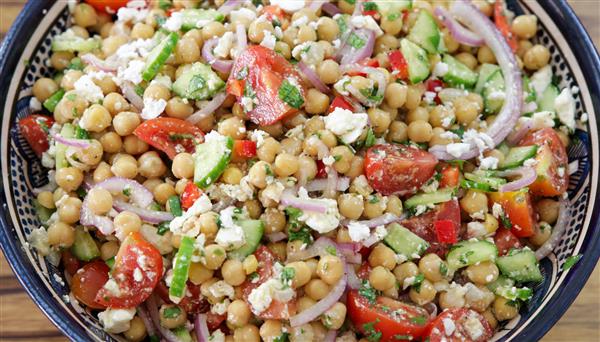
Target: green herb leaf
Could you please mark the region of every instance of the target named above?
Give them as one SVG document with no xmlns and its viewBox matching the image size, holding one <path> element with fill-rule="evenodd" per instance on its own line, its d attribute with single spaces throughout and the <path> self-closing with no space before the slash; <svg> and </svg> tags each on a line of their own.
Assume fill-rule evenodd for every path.
<svg viewBox="0 0 600 342">
<path fill-rule="evenodd" d="M 374 2 L 366 2 L 364 3 L 363 4 L 363 10 L 366 11 L 377 11 L 378 9 L 378 7 L 376 3 Z"/>
<path fill-rule="evenodd" d="M 504 228 L 509 229 L 513 228 L 511 227 L 513 226 L 511 221 L 506 213 L 502 212 L 499 216 L 499 217 Z"/>
<path fill-rule="evenodd" d="M 400 14 L 398 13 L 391 13 L 387 15 L 387 20 L 390 21 L 394 21 L 400 17 Z"/>
<path fill-rule="evenodd" d="M 423 274 L 421 273 L 414 277 L 414 279 L 412 285 L 411 285 L 414 290 L 418 293 L 420 293 L 421 285 L 424 280 L 425 279 Z"/>
<path fill-rule="evenodd" d="M 166 10 L 172 7 L 173 6 L 170 0 L 159 0 L 158 3 L 159 8 L 163 10 Z"/>
<path fill-rule="evenodd" d="M 312 243 L 313 242 L 313 238 L 308 227 L 303 227 L 296 231 L 290 230 L 289 229 L 288 236 L 288 240 L 291 241 L 300 240 L 307 245 Z"/>
<path fill-rule="evenodd" d="M 143 97 L 144 92 L 145 90 L 142 86 L 138 84 L 139 85 L 135 85 L 134 90 L 137 95 Z"/>
<path fill-rule="evenodd" d="M 295 275 L 295 269 L 291 267 L 284 267 L 281 273 L 281 282 L 287 285 L 292 281 Z"/>
<path fill-rule="evenodd" d="M 571 268 L 580 260 L 583 255 L 581 254 L 577 254 L 579 255 L 576 255 L 568 257 L 562 267 L 562 270 L 565 271 Z"/>
<path fill-rule="evenodd" d="M 191 79 L 189 85 L 189 93 L 193 93 L 200 90 L 206 88 L 207 84 L 206 80 L 200 75 L 194 75 Z"/>
<path fill-rule="evenodd" d="M 157 228 L 157 234 L 162 236 L 163 235 L 168 231 L 171 229 L 169 227 L 170 221 L 164 221 L 159 224 Z"/>
<path fill-rule="evenodd" d="M 413 323 L 419 325 L 423 325 L 427 323 L 427 317 L 423 316 L 415 316 L 417 317 L 413 317 L 409 320 Z"/>
<path fill-rule="evenodd" d="M 380 322 L 379 318 L 375 319 L 377 320 L 367 323 L 363 324 L 363 330 L 365 335 L 370 342 L 377 342 L 381 339 L 382 335 L 382 333 L 374 328 L 374 325 Z"/>
<path fill-rule="evenodd" d="M 91 138 L 90 135 L 87 130 L 86 130 L 82 128 L 78 125 L 75 125 L 75 138 L 78 139 L 89 139 Z"/>
<path fill-rule="evenodd" d="M 413 340 L 413 336 L 411 335 L 404 335 L 396 334 L 392 337 L 396 340 Z"/>
<path fill-rule="evenodd" d="M 343 0 L 347 3 L 353 5 L 356 3 L 356 0 Z"/>
<path fill-rule="evenodd" d="M 181 309 L 177 306 L 172 306 L 174 307 L 168 307 L 163 310 L 163 316 L 166 318 L 174 318 L 178 317 L 181 313 Z"/>
<path fill-rule="evenodd" d="M 182 215 L 183 214 L 179 197 L 177 195 L 173 195 L 168 198 L 169 209 L 172 214 L 177 217 Z"/>
<path fill-rule="evenodd" d="M 335 256 L 337 255 L 337 251 L 335 247 L 333 246 L 327 246 L 325 249 L 325 251 L 331 255 Z"/>
<path fill-rule="evenodd" d="M 288 341 L 289 333 L 285 332 L 284 332 L 279 336 L 275 337 L 273 340 L 273 342 L 286 342 Z"/>
<path fill-rule="evenodd" d="M 358 293 L 369 301 L 369 303 L 374 304 L 378 295 L 377 290 L 370 286 L 369 282 L 367 281 L 363 281 L 360 288 L 359 289 Z"/>
<path fill-rule="evenodd" d="M 128 196 L 132 195 L 131 194 L 131 188 L 129 187 L 125 187 L 122 191 L 123 195 Z"/>
<path fill-rule="evenodd" d="M 448 274 L 448 268 L 445 262 L 440 262 L 439 269 L 441 275 L 443 276 L 447 276 Z"/>
<path fill-rule="evenodd" d="M 304 99 L 300 91 L 297 86 L 293 85 L 289 80 L 285 79 L 280 86 L 278 94 L 280 99 L 292 107 L 297 109 L 301 107 L 304 103 Z"/>
<path fill-rule="evenodd" d="M 360 93 L 368 99 L 369 101 L 374 102 L 378 102 L 382 100 L 383 99 L 383 95 L 379 95 L 377 94 L 378 90 L 375 86 L 374 88 L 366 88 L 360 89 Z"/>
<path fill-rule="evenodd" d="M 364 144 L 365 148 L 368 148 L 374 146 L 376 142 L 376 137 L 371 127 L 370 126 L 367 132 L 367 136 L 366 136 Z"/>
<path fill-rule="evenodd" d="M 458 127 L 460 128 L 449 130 L 449 131 L 455 134 L 460 138 L 462 139 L 464 135 L 465 131 L 464 127 L 460 126 Z"/>
<path fill-rule="evenodd" d="M 369 203 L 374 204 L 379 202 L 380 201 L 378 197 L 375 195 L 370 195 L 369 199 Z"/>
<path fill-rule="evenodd" d="M 67 69 L 76 70 L 82 70 L 84 69 L 84 65 L 82 61 L 79 57 L 75 57 L 71 59 L 70 63 L 67 68 Z"/>
<path fill-rule="evenodd" d="M 351 33 L 347 40 L 347 43 L 355 49 L 359 49 L 366 45 L 366 41 L 355 33 Z"/>
</svg>

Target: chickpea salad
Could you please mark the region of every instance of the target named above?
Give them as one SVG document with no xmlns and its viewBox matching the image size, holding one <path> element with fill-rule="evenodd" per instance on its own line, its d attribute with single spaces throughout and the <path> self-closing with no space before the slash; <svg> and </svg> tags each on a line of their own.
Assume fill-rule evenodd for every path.
<svg viewBox="0 0 600 342">
<path fill-rule="evenodd" d="M 343 0 L 335 1 L 283 0 L 160 0 L 156 1 L 90 0 L 69 2 L 71 27 L 52 40 L 51 74 L 34 81 L 30 106 L 35 113 L 18 121 L 20 131 L 49 173 L 49 185 L 36 189 L 34 203 L 42 225 L 29 235 L 28 243 L 52 263 L 62 265 L 71 294 L 63 300 L 79 304 L 97 318 L 106 331 L 129 341 L 275 341 L 489 341 L 498 327 L 515 318 L 532 297 L 534 286 L 545 278 L 538 264 L 560 242 L 569 215 L 567 186 L 578 165 L 568 161 L 566 148 L 576 127 L 586 125 L 586 113 L 576 119 L 574 96 L 579 89 L 560 89 L 551 68 L 549 48 L 535 43 L 537 17 L 512 14 L 502 1 Z"/>
</svg>

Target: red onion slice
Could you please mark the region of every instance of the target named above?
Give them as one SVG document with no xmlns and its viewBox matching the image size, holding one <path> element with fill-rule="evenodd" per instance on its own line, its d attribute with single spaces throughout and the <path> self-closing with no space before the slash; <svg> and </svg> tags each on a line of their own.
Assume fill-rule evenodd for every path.
<svg viewBox="0 0 600 342">
<path fill-rule="evenodd" d="M 280 203 L 286 206 L 291 206 L 298 209 L 303 210 L 320 213 L 327 213 L 327 205 L 316 199 L 310 199 L 296 197 L 292 195 L 292 194 L 288 192 L 284 192 L 284 194 L 282 195 Z"/>
<path fill-rule="evenodd" d="M 313 70 L 303 62 L 301 60 L 297 65 L 302 72 L 315 88 L 321 92 L 325 94 L 329 94 L 331 92 L 329 88 L 324 84 L 314 70 Z"/>
<path fill-rule="evenodd" d="M 324 2 L 321 7 L 323 11 L 324 12 L 332 17 L 336 15 L 336 14 L 340 14 L 342 13 L 340 9 L 335 5 L 334 4 L 329 2 Z"/>
<path fill-rule="evenodd" d="M 306 184 L 305 189 L 310 192 L 317 191 L 322 191 L 326 189 L 328 180 L 326 179 L 316 179 L 311 181 Z M 350 184 L 350 179 L 347 177 L 338 177 L 336 185 L 336 191 L 345 191 L 349 188 Z"/>
<path fill-rule="evenodd" d="M 335 342 L 337 335 L 337 330 L 331 330 L 325 335 L 324 340 L 324 342 Z"/>
<path fill-rule="evenodd" d="M 90 145 L 90 141 L 86 139 L 79 139 L 67 138 L 63 137 L 59 134 L 54 134 L 53 137 L 55 141 L 67 146 L 83 149 L 87 149 Z"/>
<path fill-rule="evenodd" d="M 358 289 L 361 287 L 362 283 L 361 279 L 357 277 L 355 270 L 353 266 L 347 263 L 345 269 L 347 276 L 348 287 L 351 289 Z"/>
<path fill-rule="evenodd" d="M 507 136 L 506 141 L 509 145 L 513 146 L 517 145 L 522 138 L 533 128 L 533 121 L 531 120 L 526 120 L 516 127 L 516 129 Z"/>
<path fill-rule="evenodd" d="M 570 210 L 569 203 L 567 199 L 561 198 L 559 205 L 559 214 L 556 222 L 552 231 L 551 235 L 547 241 L 541 246 L 536 250 L 535 254 L 537 260 L 541 260 L 551 253 L 553 249 L 557 246 L 562 236 L 568 225 L 570 216 L 569 217 Z"/>
<path fill-rule="evenodd" d="M 197 339 L 198 342 L 208 342 L 210 337 L 210 333 L 208 328 L 207 325 L 207 318 L 206 314 L 197 314 L 195 320 L 194 324 L 194 328 Z"/>
<path fill-rule="evenodd" d="M 115 65 L 107 62 L 90 53 L 86 53 L 88 54 L 85 54 L 80 57 L 82 61 L 97 68 L 102 71 L 108 72 L 112 72 L 117 71 L 118 67 Z"/>
<path fill-rule="evenodd" d="M 156 336 L 156 329 L 145 306 L 139 305 L 137 309 L 138 314 L 142 320 L 146 329 L 148 337 L 149 336 Z"/>
<path fill-rule="evenodd" d="M 398 216 L 390 213 L 386 213 L 374 219 L 367 220 L 357 221 L 358 224 L 366 226 L 370 228 L 375 228 L 375 227 L 401 221 L 405 219 L 406 215 Z M 341 223 L 346 227 L 350 222 L 350 220 L 345 220 Z"/>
<path fill-rule="evenodd" d="M 327 249 L 333 247 L 337 250 L 336 245 L 332 240 L 326 237 L 321 237 L 306 249 L 297 251 L 292 254 L 288 253 L 287 258 L 287 262 L 299 261 L 309 259 L 318 256 L 328 254 Z"/>
<path fill-rule="evenodd" d="M 515 175 L 521 175 L 518 179 L 507 183 L 499 187 L 499 192 L 505 192 L 516 191 L 521 189 L 531 184 L 537 179 L 537 174 L 534 168 L 528 167 L 524 167 L 514 170 Z"/>
<path fill-rule="evenodd" d="M 127 189 L 131 190 L 130 191 L 130 197 L 132 202 L 136 205 L 141 208 L 145 208 L 149 206 L 153 201 L 153 197 L 152 193 L 145 187 L 141 184 L 134 180 L 129 179 L 121 177 L 111 177 L 97 184 L 93 187 L 99 187 L 109 191 L 110 192 L 122 192 Z"/>
<path fill-rule="evenodd" d="M 148 297 L 146 304 L 147 308 L 153 323 L 160 333 L 162 335 L 163 339 L 169 342 L 181 342 L 177 335 L 175 335 L 172 331 L 161 326 L 159 312 L 158 308 L 158 304 L 153 294 Z"/>
<path fill-rule="evenodd" d="M 137 94 L 134 87 L 132 83 L 128 81 L 126 81 L 121 84 L 121 89 L 125 97 L 134 107 L 140 111 L 144 108 L 144 105 L 142 97 Z"/>
<path fill-rule="evenodd" d="M 342 48 L 340 52 L 342 65 L 356 63 L 361 61 L 367 58 L 370 58 L 373 52 L 375 43 L 376 35 L 374 31 L 366 29 L 359 29 L 352 32 L 357 35 L 362 39 L 366 40 L 365 45 L 358 50 L 347 44 Z M 358 7 L 358 1 L 357 4 Z"/>
<path fill-rule="evenodd" d="M 327 177 L 327 181 L 325 190 L 323 192 L 323 197 L 328 198 L 335 198 L 336 194 L 336 190 L 338 181 L 338 175 L 337 171 L 332 167 L 334 166 L 326 166 L 325 169 L 326 169 Z"/>
<path fill-rule="evenodd" d="M 111 219 L 105 216 L 100 216 L 93 213 L 89 207 L 89 202 L 87 202 L 87 196 L 83 202 L 80 212 L 80 223 L 85 226 L 93 226 L 97 228 L 101 233 L 105 235 L 111 235 L 114 231 L 114 227 L 113 223 Z"/>
<path fill-rule="evenodd" d="M 186 121 L 196 124 L 200 121 L 204 119 L 219 109 L 224 102 L 227 97 L 227 95 L 224 91 L 214 96 L 212 100 L 208 102 L 201 108 L 186 119 Z"/>
<path fill-rule="evenodd" d="M 274 232 L 276 233 L 271 233 L 266 235 L 268 240 L 271 242 L 278 242 L 283 240 L 288 237 L 287 236 L 284 232 Z"/>
<path fill-rule="evenodd" d="M 90 170 L 90 166 L 75 159 L 75 157 L 74 159 L 75 154 L 81 149 L 70 146 L 66 148 L 65 155 L 67 161 L 68 161 L 70 165 L 83 171 L 88 171 Z"/>
<path fill-rule="evenodd" d="M 208 64 L 212 66 L 212 68 L 220 72 L 225 73 L 229 73 L 234 63 L 230 60 L 222 60 L 218 59 L 213 55 L 213 51 L 214 47 L 218 44 L 219 38 L 212 38 L 204 43 L 202 50 L 202 55 Z"/>
<path fill-rule="evenodd" d="M 296 327 L 313 321 L 334 305 L 342 296 L 344 294 L 347 283 L 347 277 L 345 273 L 340 280 L 330 291 L 327 296 L 326 296 L 311 307 L 294 316 L 290 317 L 289 321 L 292 327 Z M 340 258 L 345 268 L 346 263 L 344 258 Z"/>
<path fill-rule="evenodd" d="M 162 222 L 169 221 L 173 220 L 174 216 L 169 212 L 159 211 L 150 210 L 137 207 L 128 203 L 117 200 L 115 200 L 113 206 L 118 212 L 127 211 L 132 212 L 138 215 L 143 221 L 154 224 L 158 224 Z"/>
<path fill-rule="evenodd" d="M 247 47 L 247 35 L 245 26 L 242 24 L 237 24 L 236 29 L 237 47 L 240 53 L 246 49 Z"/>
<path fill-rule="evenodd" d="M 244 1 L 242 0 L 228 0 L 216 10 L 224 15 L 228 15 L 229 13 L 237 8 L 242 5 Z"/>
<path fill-rule="evenodd" d="M 309 8 L 315 12 L 315 13 L 318 12 L 319 9 L 321 9 L 324 0 L 312 0 L 309 6 Z"/>
<path fill-rule="evenodd" d="M 439 6 L 435 8 L 434 13 L 443 23 L 448 29 L 453 38 L 459 43 L 471 46 L 481 46 L 484 44 L 484 40 L 480 36 L 473 32 L 467 29 L 455 20 L 450 13 L 449 13 L 443 8 Z"/>
</svg>

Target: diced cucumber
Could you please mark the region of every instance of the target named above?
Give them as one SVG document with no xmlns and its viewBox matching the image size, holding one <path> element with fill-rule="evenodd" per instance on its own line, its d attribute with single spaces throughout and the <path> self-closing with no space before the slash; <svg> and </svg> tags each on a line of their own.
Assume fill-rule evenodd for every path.
<svg viewBox="0 0 600 342">
<path fill-rule="evenodd" d="M 36 214 L 42 225 L 47 226 L 48 221 L 53 213 L 54 213 L 54 210 L 49 209 L 41 205 L 37 199 L 33 199 L 33 203 Z"/>
<path fill-rule="evenodd" d="M 233 146 L 233 138 L 221 136 L 222 139 L 211 139 L 197 146 L 195 156 L 194 154 L 195 161 L 194 182 L 201 188 L 206 188 L 217 180 L 226 168 L 231 158 L 231 154 Z"/>
<path fill-rule="evenodd" d="M 223 22 L 225 18 L 223 14 L 214 9 L 199 9 L 191 8 L 189 9 L 185 9 L 180 12 L 182 16 L 182 30 L 186 31 L 197 28 L 201 28 L 210 22 L 216 21 Z"/>
<path fill-rule="evenodd" d="M 503 297 L 513 302 L 517 301 L 521 301 L 525 302 L 529 300 L 533 295 L 533 289 L 526 287 L 519 288 L 512 286 L 514 287 L 498 287 L 495 292 L 496 295 Z"/>
<path fill-rule="evenodd" d="M 535 91 L 531 85 L 531 82 L 528 76 L 524 75 L 522 78 L 524 95 L 525 96 L 524 101 L 525 103 L 534 102 L 536 101 L 537 96 Z"/>
<path fill-rule="evenodd" d="M 405 256 L 408 259 L 413 259 L 417 258 L 425 252 L 429 246 L 428 242 L 423 239 L 404 227 L 396 223 L 394 223 L 388 227 L 388 234 L 384 237 L 384 242 L 398 254 Z"/>
<path fill-rule="evenodd" d="M 185 295 L 186 289 L 186 285 L 189 275 L 189 270 L 191 263 L 191 258 L 194 251 L 194 247 L 195 239 L 188 236 L 183 236 L 181 239 L 180 245 L 174 260 L 173 275 L 169 290 L 169 296 L 171 300 L 176 299 L 182 299 Z"/>
<path fill-rule="evenodd" d="M 474 86 L 478 78 L 478 74 L 470 69 L 464 64 L 459 61 L 453 57 L 449 55 L 444 55 L 442 61 L 448 65 L 448 72 L 443 76 L 443 80 L 447 83 L 453 87 L 459 87 L 470 88 Z"/>
<path fill-rule="evenodd" d="M 401 51 L 406 60 L 408 67 L 409 78 L 411 83 L 415 84 L 420 82 L 424 80 L 429 76 L 430 72 L 430 63 L 426 51 L 414 43 L 407 39 L 402 39 L 400 43 L 401 45 Z"/>
<path fill-rule="evenodd" d="M 408 209 L 421 205 L 427 205 L 441 203 L 449 201 L 455 196 L 453 188 L 445 188 L 432 193 L 423 193 L 415 195 L 407 199 L 404 203 L 404 207 Z"/>
<path fill-rule="evenodd" d="M 558 96 L 560 92 L 556 86 L 551 83 L 539 97 L 537 102 L 538 106 L 537 111 L 548 111 L 555 112 L 555 100 Z"/>
<path fill-rule="evenodd" d="M 376 4 L 379 11 L 382 15 L 393 15 L 397 14 L 401 17 L 404 10 L 412 8 L 413 2 L 412 0 L 397 0 L 393 1 L 385 0 L 372 0 Z"/>
<path fill-rule="evenodd" d="M 508 181 L 504 180 L 506 179 L 489 176 L 484 176 L 479 174 L 471 173 L 464 173 L 464 177 L 467 179 L 475 182 L 489 185 L 492 189 L 497 189 Z"/>
<path fill-rule="evenodd" d="M 513 280 L 503 275 L 499 275 L 497 279 L 494 282 L 487 284 L 487 288 L 491 291 L 496 294 L 496 292 L 499 288 L 506 287 L 513 287 L 515 284 Z"/>
<path fill-rule="evenodd" d="M 187 330 L 185 326 L 181 326 L 179 327 L 174 329 L 173 332 L 177 337 L 179 342 L 192 342 L 194 341 L 191 336 L 190 332 Z"/>
<path fill-rule="evenodd" d="M 58 104 L 65 94 L 65 90 L 61 88 L 62 89 L 60 89 L 54 93 L 43 102 L 43 107 L 47 109 L 48 111 L 53 112 Z"/>
<path fill-rule="evenodd" d="M 57 142 L 55 142 L 55 160 L 56 170 L 70 166 L 66 158 L 66 152 L 67 146 Z M 66 122 L 61 129 L 60 135 L 65 138 L 73 138 L 75 134 L 75 130 L 72 124 Z"/>
<path fill-rule="evenodd" d="M 114 266 L 115 262 L 115 258 L 114 256 L 106 260 L 105 261 L 106 265 L 112 270 Z"/>
<path fill-rule="evenodd" d="M 503 161 L 500 162 L 498 166 L 499 169 L 505 169 L 514 168 L 523 165 L 524 161 L 531 158 L 535 158 L 538 148 L 536 144 L 531 146 L 527 146 L 517 147 L 510 148 Z"/>
<path fill-rule="evenodd" d="M 500 67 L 497 65 L 485 63 L 486 64 L 482 64 L 479 70 L 479 74 L 477 82 L 474 91 L 481 94 L 488 80 L 493 73 L 500 70 Z"/>
<path fill-rule="evenodd" d="M 225 88 L 225 83 L 209 66 L 199 62 L 193 64 L 179 76 L 173 84 L 173 91 L 178 95 L 184 98 L 196 100 L 205 100 L 211 97 L 220 91 Z"/>
<path fill-rule="evenodd" d="M 245 244 L 241 247 L 228 253 L 231 258 L 242 260 L 247 256 L 251 254 L 255 251 L 259 244 L 264 232 L 264 223 L 260 220 L 241 220 L 235 223 L 240 226 L 244 233 L 245 240 Z"/>
<path fill-rule="evenodd" d="M 499 144 L 496 148 L 497 149 L 504 155 L 506 156 L 509 152 L 510 148 L 506 142 L 504 140 L 503 142 Z"/>
<path fill-rule="evenodd" d="M 75 230 L 75 237 L 73 245 L 71 247 L 71 253 L 79 260 L 87 262 L 99 257 L 100 256 L 100 252 L 98 247 L 94 240 L 88 231 L 87 231 L 82 227 L 77 227 Z"/>
<path fill-rule="evenodd" d="M 173 195 L 168 198 L 167 203 L 169 207 L 169 210 L 173 216 L 177 217 L 182 215 L 183 213 L 179 196 L 175 195 Z"/>
<path fill-rule="evenodd" d="M 498 255 L 498 251 L 496 245 L 490 242 L 483 240 L 469 240 L 467 241 L 463 241 L 453 245 L 447 255 L 447 260 L 449 268 L 455 270 L 480 262 L 487 261 L 495 261 Z"/>
<path fill-rule="evenodd" d="M 67 51 L 72 52 L 88 52 L 97 49 L 101 48 L 101 42 L 100 38 L 96 37 L 90 38 L 83 38 L 78 36 L 71 30 L 67 30 L 67 31 L 53 38 L 51 45 L 51 48 L 53 52 Z"/>
<path fill-rule="evenodd" d="M 434 18 L 428 11 L 424 10 L 420 11 L 416 21 L 410 31 L 407 37 L 409 40 L 417 44 L 431 54 L 437 53 L 441 38 L 441 32 Z"/>
<path fill-rule="evenodd" d="M 537 282 L 543 280 L 543 276 L 541 272 L 534 252 L 527 248 L 517 250 L 511 250 L 507 255 L 499 257 L 496 262 L 499 269 L 502 274 L 518 282 Z"/>
<path fill-rule="evenodd" d="M 489 114 L 493 114 L 498 112 L 501 108 L 504 102 L 505 88 L 504 79 L 500 70 L 495 71 L 487 81 L 484 86 L 483 94 L 484 102 L 484 107 L 485 113 Z"/>
<path fill-rule="evenodd" d="M 179 38 L 178 34 L 174 32 L 171 32 L 156 46 L 153 48 L 146 58 L 146 63 L 144 69 L 142 73 L 142 78 L 146 81 L 151 81 L 157 74 L 174 50 Z"/>
<path fill-rule="evenodd" d="M 466 179 L 462 179 L 461 178 L 460 183 L 461 188 L 468 189 L 472 189 L 486 192 L 490 192 L 492 191 L 492 187 L 486 183 L 482 183 Z"/>
</svg>

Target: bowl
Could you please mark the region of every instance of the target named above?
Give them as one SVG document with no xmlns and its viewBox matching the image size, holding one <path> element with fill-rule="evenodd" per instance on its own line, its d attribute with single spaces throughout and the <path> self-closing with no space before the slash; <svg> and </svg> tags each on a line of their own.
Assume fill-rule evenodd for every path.
<svg viewBox="0 0 600 342">
<path fill-rule="evenodd" d="M 11 267 L 28 294 L 49 318 L 66 336 L 77 341 L 92 340 L 113 341 L 121 339 L 103 331 L 97 319 L 72 299 L 62 271 L 56 265 L 57 261 L 39 256 L 27 243 L 27 235 L 40 225 L 35 215 L 32 201 L 34 197 L 32 190 L 47 183 L 48 174 L 16 128 L 16 122 L 30 113 L 31 88 L 36 78 L 48 73 L 51 38 L 65 30 L 70 23 L 67 1 L 37 0 L 28 2 L 8 33 L 0 49 L 0 105 L 3 109 L 0 142 L 0 153 L 2 181 L 0 187 L 0 244 Z M 589 119 L 587 126 L 576 129 L 574 142 L 569 148 L 569 162 L 577 161 L 578 168 L 571 178 L 568 192 L 572 210 L 567 230 L 561 241 L 552 254 L 541 262 L 544 281 L 536 286 L 534 297 L 518 316 L 503 325 L 493 339 L 503 341 L 534 341 L 540 339 L 558 320 L 574 300 L 592 272 L 600 255 L 600 207 L 598 189 L 600 153 L 597 112 L 600 112 L 600 59 L 592 42 L 574 13 L 564 0 L 535 2 L 511 0 L 508 5 L 516 13 L 533 13 L 539 18 L 540 30 L 535 39 L 550 49 L 552 69 L 559 78 L 560 88 L 571 87 L 576 95 L 577 116 L 587 112 Z M 580 254 L 584 257 L 574 266 L 566 270 L 561 269 L 568 257 Z"/>
</svg>

